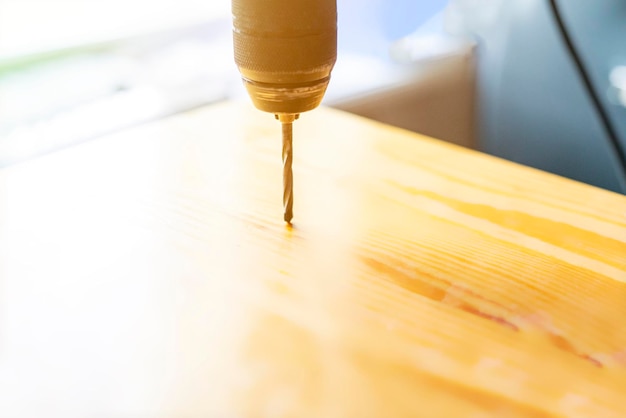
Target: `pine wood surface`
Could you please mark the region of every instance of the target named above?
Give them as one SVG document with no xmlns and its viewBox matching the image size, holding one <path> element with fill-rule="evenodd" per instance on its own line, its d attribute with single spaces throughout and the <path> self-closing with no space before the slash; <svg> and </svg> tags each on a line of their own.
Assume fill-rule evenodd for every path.
<svg viewBox="0 0 626 418">
<path fill-rule="evenodd" d="M 303 116 L 294 125 L 295 216 L 293 229 L 282 223 L 280 126 L 271 116 L 256 111 L 247 103 L 224 103 L 134 128 L 0 170 L 0 417 L 491 417 L 626 417 L 626 197 L 323 107 Z"/>
</svg>

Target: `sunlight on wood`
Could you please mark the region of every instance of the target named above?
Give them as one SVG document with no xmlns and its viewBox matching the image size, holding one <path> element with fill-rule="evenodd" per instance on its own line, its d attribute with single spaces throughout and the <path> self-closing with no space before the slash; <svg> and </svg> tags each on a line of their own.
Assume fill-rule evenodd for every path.
<svg viewBox="0 0 626 418">
<path fill-rule="evenodd" d="M 282 223 L 280 124 L 246 104 L 229 103 L 199 110 L 106 137 L 0 171 L 0 377 L 0 416 L 285 417 L 532 417 L 537 416 L 626 417 L 626 197 L 513 164 L 333 110 L 321 109 L 305 115 L 294 125 L 295 218 L 292 230 Z"/>
</svg>

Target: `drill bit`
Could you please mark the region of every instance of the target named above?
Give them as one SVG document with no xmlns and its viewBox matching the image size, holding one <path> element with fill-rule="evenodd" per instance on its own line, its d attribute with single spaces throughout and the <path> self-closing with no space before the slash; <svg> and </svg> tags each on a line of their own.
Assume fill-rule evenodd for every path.
<svg viewBox="0 0 626 418">
<path fill-rule="evenodd" d="M 282 124 L 282 149 L 283 171 L 283 195 L 284 217 L 285 222 L 290 224 L 293 217 L 293 174 L 292 170 L 293 152 L 292 146 L 293 136 L 293 122 L 289 121 L 281 120 Z"/>
</svg>

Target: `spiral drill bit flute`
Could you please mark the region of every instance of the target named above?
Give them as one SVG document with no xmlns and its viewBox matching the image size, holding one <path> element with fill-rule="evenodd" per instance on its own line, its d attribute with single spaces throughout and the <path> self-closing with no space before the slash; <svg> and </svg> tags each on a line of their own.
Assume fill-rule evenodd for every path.
<svg viewBox="0 0 626 418">
<path fill-rule="evenodd" d="M 283 195 L 284 217 L 285 222 L 290 223 L 293 217 L 293 173 L 292 169 L 293 153 L 293 121 L 298 118 L 291 115 L 277 115 L 277 119 L 279 119 L 282 124 L 282 150 L 283 172 Z"/>
<path fill-rule="evenodd" d="M 284 218 L 289 224 L 293 216 L 292 125 L 301 113 L 312 110 L 319 106 L 325 94 L 337 56 L 337 21 L 336 0 L 232 0 L 234 56 L 245 86 L 255 106 L 262 111 L 273 113 L 282 124 L 283 142 L 283 189 Z"/>
</svg>

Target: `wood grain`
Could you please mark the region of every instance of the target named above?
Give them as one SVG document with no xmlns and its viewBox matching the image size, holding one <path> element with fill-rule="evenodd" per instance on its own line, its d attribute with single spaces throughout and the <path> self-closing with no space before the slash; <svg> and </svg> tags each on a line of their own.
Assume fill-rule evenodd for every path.
<svg viewBox="0 0 626 418">
<path fill-rule="evenodd" d="M 336 111 L 321 109 L 303 116 L 294 127 L 295 215 L 293 229 L 282 223 L 280 125 L 247 104 L 226 103 L 126 131 L 2 170 L 0 177 L 0 416 L 6 417 L 410 417 L 624 417 L 626 409 L 626 197 L 513 164 Z"/>
</svg>

